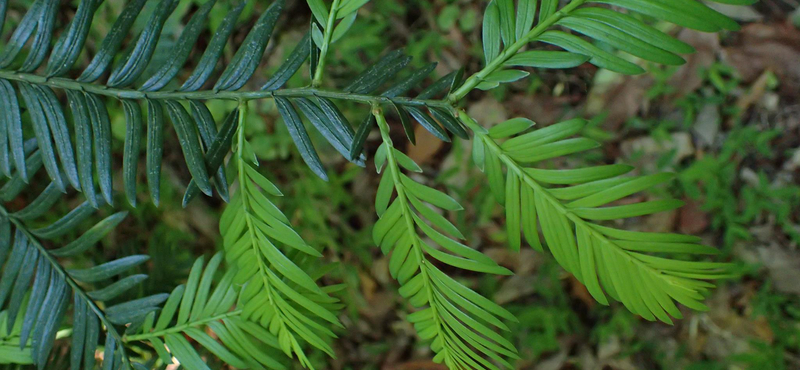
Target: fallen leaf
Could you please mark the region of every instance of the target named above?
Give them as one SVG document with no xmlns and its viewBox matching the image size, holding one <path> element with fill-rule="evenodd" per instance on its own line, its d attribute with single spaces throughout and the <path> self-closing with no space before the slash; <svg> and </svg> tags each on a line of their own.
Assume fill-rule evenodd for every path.
<svg viewBox="0 0 800 370">
<path fill-rule="evenodd" d="M 712 104 L 706 104 L 701 109 L 697 116 L 694 124 L 692 128 L 693 133 L 699 138 L 699 142 L 704 147 L 711 147 L 715 141 L 721 125 L 721 117 L 718 105 Z"/>
<path fill-rule="evenodd" d="M 685 200 L 686 203 L 684 207 L 680 208 L 678 219 L 679 217 L 678 229 L 681 233 L 688 234 L 698 234 L 707 229 L 710 223 L 708 214 L 702 211 L 699 206 L 698 202 L 691 200 Z"/>
<path fill-rule="evenodd" d="M 488 128 L 507 120 L 509 118 L 504 105 L 499 102 L 495 99 L 487 96 L 479 101 L 470 104 L 467 112 L 469 116 L 476 120 L 481 125 Z"/>
<path fill-rule="evenodd" d="M 585 285 L 575 278 L 574 276 L 570 275 L 569 279 L 570 287 L 570 295 L 584 303 L 587 307 L 591 308 L 595 306 L 596 302 L 589 292 Z"/>
<path fill-rule="evenodd" d="M 695 48 L 697 52 L 684 56 L 687 62 L 678 69 L 669 80 L 670 86 L 674 87 L 678 96 L 682 96 L 696 90 L 702 85 L 703 81 L 701 70 L 705 69 L 712 65 L 717 60 L 717 54 L 721 48 L 718 34 L 704 33 L 687 29 L 678 32 L 678 39 L 687 43 Z"/>
<path fill-rule="evenodd" d="M 591 116 L 607 113 L 604 123 L 604 128 L 610 131 L 618 131 L 622 124 L 629 119 L 638 115 L 641 111 L 646 110 L 645 104 L 649 101 L 644 97 L 654 82 L 653 78 L 649 76 L 625 76 L 605 70 L 601 70 L 597 73 L 590 93 L 587 99 L 586 113 Z"/>
<path fill-rule="evenodd" d="M 640 168 L 646 168 L 650 173 L 658 169 L 654 166 L 663 155 L 671 155 L 671 164 L 677 164 L 684 159 L 694 155 L 695 149 L 690 134 L 683 132 L 671 133 L 671 139 L 659 140 L 649 136 L 643 136 L 623 141 L 620 147 L 623 157 L 628 159 L 625 163 L 631 163 L 636 165 Z"/>
<path fill-rule="evenodd" d="M 406 149 L 406 154 L 418 164 L 422 165 L 430 162 L 442 147 L 444 143 L 420 125 L 416 125 L 414 130 L 416 138 L 416 145 L 413 145 L 409 142 Z"/>
<path fill-rule="evenodd" d="M 661 212 L 647 216 L 641 226 L 641 231 L 648 232 L 671 232 L 675 230 L 678 214 L 677 209 L 665 212 Z"/>
<path fill-rule="evenodd" d="M 374 279 L 367 274 L 363 272 L 358 273 L 361 289 L 362 287 L 362 293 L 365 299 L 365 300 L 369 301 L 373 300 L 374 295 L 377 290 L 377 284 Z"/>
<path fill-rule="evenodd" d="M 791 251 L 774 244 L 758 248 L 758 255 L 760 261 L 766 269 L 773 282 L 775 289 L 780 292 L 796 294 L 800 295 L 800 284 L 797 283 L 800 281 L 800 252 L 795 250 Z"/>
<path fill-rule="evenodd" d="M 776 74 L 781 82 L 780 88 L 787 92 L 793 92 L 800 88 L 800 43 L 800 31 L 787 22 L 781 23 L 762 24 L 758 23 L 746 25 L 739 33 L 741 39 L 734 46 L 724 48 L 723 58 L 725 62 L 734 67 L 745 82 L 755 81 L 765 70 L 770 70 Z"/>
</svg>

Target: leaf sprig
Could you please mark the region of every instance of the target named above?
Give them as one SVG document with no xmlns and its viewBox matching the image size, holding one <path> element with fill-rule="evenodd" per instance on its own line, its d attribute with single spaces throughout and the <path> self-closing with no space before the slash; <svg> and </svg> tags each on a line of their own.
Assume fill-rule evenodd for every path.
<svg viewBox="0 0 800 370">
<path fill-rule="evenodd" d="M 587 61 L 599 67 L 625 74 L 638 74 L 646 72 L 642 67 L 607 49 L 622 51 L 636 57 L 659 64 L 679 65 L 685 62 L 679 54 L 693 53 L 694 49 L 689 45 L 670 36 L 635 17 L 636 13 L 700 31 L 711 32 L 740 29 L 736 22 L 696 0 L 663 1 L 659 0 L 572 0 L 559 9 L 559 0 L 519 0 L 516 7 L 514 0 L 491 0 L 487 6 L 484 16 L 482 31 L 482 42 L 486 66 L 466 80 L 464 84 L 450 94 L 449 101 L 456 104 L 475 88 L 486 90 L 494 88 L 503 83 L 513 82 L 528 76 L 528 72 L 513 67 L 556 68 L 560 69 L 575 67 Z M 521 50 L 532 43 L 546 43 L 564 50 L 560 51 L 543 50 Z M 727 4 L 750 5 L 758 0 L 711 0 Z M 580 37 L 576 33 L 587 37 L 608 48 L 603 48 Z M 606 4 L 616 7 L 615 9 L 593 6 L 589 4 Z M 628 13 L 617 10 L 625 9 Z"/>
<path fill-rule="evenodd" d="M 0 307 L 5 307 L 3 325 L 8 335 L 16 334 L 19 354 L 30 354 L 30 361 L 40 369 L 45 368 L 62 318 L 66 315 L 69 304 L 73 300 L 71 369 L 93 368 L 95 361 L 95 354 L 101 330 L 105 330 L 106 336 L 104 348 L 105 369 L 127 369 L 131 364 L 116 326 L 140 322 L 147 314 L 156 310 L 158 306 L 167 296 L 158 294 L 134 300 L 119 302 L 120 296 L 148 277 L 141 274 L 127 276 L 96 290 L 89 290 L 85 285 L 97 285 L 122 274 L 148 260 L 148 256 L 138 255 L 125 257 L 86 269 L 65 269 L 56 258 L 70 257 L 85 252 L 110 232 L 125 216 L 124 212 L 115 214 L 98 223 L 72 242 L 55 249 L 46 249 L 39 239 L 59 240 L 94 213 L 89 201 L 85 202 L 57 221 L 41 228 L 31 228 L 26 224 L 47 213 L 61 194 L 56 184 L 52 183 L 32 202 L 20 211 L 10 212 L 0 205 L 0 264 L 6 263 L 0 279 Z M 113 304 L 100 308 L 107 302 Z M 35 168 L 28 168 L 34 174 Z"/>
<path fill-rule="evenodd" d="M 534 123 L 524 119 L 512 119 L 486 130 L 462 111 L 458 116 L 474 133 L 473 157 L 477 166 L 485 171 L 491 190 L 498 202 L 505 206 L 507 231 L 511 248 L 519 251 L 522 233 L 530 246 L 540 251 L 544 249 L 538 235 L 540 226 L 550 251 L 561 266 L 584 284 L 595 299 L 605 305 L 609 304 L 606 294 L 621 302 L 631 311 L 647 319 L 672 323 L 671 317 L 682 318 L 675 301 L 696 310 L 708 310 L 702 301 L 712 284 L 705 281 L 730 276 L 725 263 L 691 261 L 668 256 L 673 255 L 715 255 L 719 250 L 700 244 L 699 237 L 664 233 L 651 233 L 621 230 L 602 225 L 597 222 L 644 216 L 681 207 L 682 201 L 667 199 L 618 204 L 619 200 L 670 180 L 670 173 L 634 177 L 624 175 L 633 169 L 625 165 L 609 165 L 576 169 L 556 170 L 537 168 L 533 164 L 549 159 L 594 148 L 599 144 L 589 139 L 572 137 L 581 131 L 586 122 L 580 119 L 570 120 L 528 132 Z M 497 139 L 505 140 L 498 145 Z"/>
<path fill-rule="evenodd" d="M 341 326 L 335 312 L 338 307 L 337 300 L 329 295 L 330 289 L 320 288 L 312 277 L 285 254 L 278 246 L 283 245 L 296 252 L 316 257 L 322 256 L 317 250 L 310 246 L 293 230 L 287 217 L 265 195 L 283 196 L 276 186 L 257 171 L 258 162 L 244 135 L 245 130 L 244 121 L 246 106 L 244 102 L 240 107 L 236 149 L 234 163 L 238 176 L 238 189 L 222 216 L 220 224 L 225 250 L 226 259 L 237 271 L 233 278 L 234 284 L 247 285 L 243 293 L 246 302 L 241 308 L 244 312 L 243 319 L 259 323 L 277 337 L 280 349 L 289 356 L 295 355 L 303 366 L 312 368 L 303 348 L 304 343 L 308 343 L 334 357 L 334 352 L 327 341 L 336 336 L 326 325 Z"/>
<path fill-rule="evenodd" d="M 314 17 L 311 24 L 311 33 L 313 42 L 319 50 L 319 55 L 318 60 L 312 71 L 313 76 L 312 87 L 318 87 L 321 85 L 328 53 L 330 45 L 342 38 L 356 21 L 358 9 L 364 6 L 370 0 L 333 0 L 329 9 L 322 0 L 308 0 L 308 4 Z"/>
<path fill-rule="evenodd" d="M 204 268 L 204 258 L 198 258 L 191 269 L 186 285 L 180 285 L 174 289 L 159 313 L 151 312 L 139 326 L 134 335 L 127 335 L 123 338 L 126 343 L 137 341 L 148 341 L 165 365 L 173 364 L 173 356 L 180 362 L 181 366 L 191 370 L 210 370 L 206 362 L 187 339 L 191 339 L 226 363 L 237 368 L 268 369 L 286 369 L 286 366 L 274 358 L 280 347 L 277 337 L 259 325 L 255 325 L 243 319 L 244 310 L 239 307 L 247 304 L 242 294 L 245 290 L 239 289 L 233 282 L 236 270 L 228 270 L 213 290 L 211 289 L 218 269 L 223 259 L 223 254 L 216 254 Z M 209 329 L 217 339 L 206 333 Z"/>
<path fill-rule="evenodd" d="M 230 8 L 208 43 L 195 67 L 182 83 L 177 80 L 217 4 L 216 0 L 207 0 L 194 12 L 178 38 L 176 50 L 152 73 L 147 72 L 168 18 L 176 11 L 179 0 L 160 0 L 145 22 L 144 27 L 133 39 L 130 52 L 124 52 L 122 47 L 136 20 L 141 17 L 146 0 L 131 1 L 124 7 L 89 63 L 75 80 L 67 77 L 73 70 L 82 51 L 90 41 L 90 30 L 95 14 L 103 2 L 96 0 L 82 0 L 74 17 L 50 50 L 50 40 L 55 39 L 55 18 L 59 3 L 48 0 L 35 0 L 21 20 L 0 56 L 0 173 L 9 177 L 17 167 L 23 181 L 29 181 L 24 150 L 23 113 L 29 111 L 43 164 L 51 180 L 63 192 L 69 187 L 83 193 L 95 209 L 113 200 L 110 117 L 104 97 L 113 98 L 121 103 L 126 119 L 125 149 L 123 159 L 123 184 L 129 203 L 135 206 L 137 202 L 136 185 L 141 142 L 146 142 L 146 178 L 152 200 L 157 205 L 160 200 L 161 165 L 164 149 L 166 118 L 170 120 L 177 134 L 193 183 L 187 190 L 183 203 L 188 203 L 200 192 L 211 196 L 213 185 L 224 200 L 228 200 L 227 185 L 221 169 L 222 160 L 231 147 L 219 146 L 214 154 L 211 150 L 215 143 L 230 142 L 230 137 L 217 136 L 216 126 L 204 100 L 244 100 L 272 98 L 277 95 L 298 98 L 320 96 L 370 101 L 376 97 L 307 89 L 281 90 L 317 47 L 310 37 L 305 37 L 272 77 L 265 81 L 260 91 L 238 91 L 253 79 L 285 4 L 285 0 L 276 0 L 261 14 L 244 40 L 221 71 L 215 71 L 245 5 L 243 1 Z M 343 1 L 331 14 L 347 15 L 350 25 L 363 1 Z M 343 35 L 350 27 L 343 24 L 329 33 L 327 43 Z M 60 102 L 56 90 L 62 90 L 67 94 L 68 108 Z M 44 64 L 45 76 L 33 73 Z M 104 84 L 97 82 L 105 75 L 109 75 Z"/>
<path fill-rule="evenodd" d="M 401 172 L 401 168 L 414 172 L 421 172 L 419 166 L 403 153 L 395 149 L 389 136 L 389 127 L 381 109 L 377 107 L 373 109 L 383 142 L 375 157 L 376 167 L 379 173 L 383 171 L 376 199 L 376 210 L 380 218 L 373 230 L 374 241 L 389 258 L 389 272 L 401 285 L 400 294 L 419 310 L 407 317 L 413 323 L 421 339 L 431 342 L 431 347 L 437 354 L 433 360 L 445 364 L 452 369 L 498 369 L 483 356 L 511 368 L 508 359 L 518 358 L 514 345 L 497 333 L 495 329 L 509 330 L 502 320 L 517 320 L 508 311 L 463 285 L 439 269 L 433 261 L 465 270 L 504 275 L 510 275 L 509 271 L 481 253 L 455 240 L 464 238 L 460 231 L 435 209 L 428 205 L 452 211 L 463 209 L 454 199 L 437 190 L 416 182 Z"/>
</svg>

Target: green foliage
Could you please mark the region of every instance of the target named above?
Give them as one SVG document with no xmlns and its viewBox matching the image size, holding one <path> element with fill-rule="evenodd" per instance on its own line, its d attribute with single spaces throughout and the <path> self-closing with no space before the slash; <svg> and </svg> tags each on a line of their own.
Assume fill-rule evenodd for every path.
<svg viewBox="0 0 800 370">
<path fill-rule="evenodd" d="M 61 241 L 64 235 L 94 213 L 87 201 L 55 222 L 43 227 L 33 228 L 27 225 L 47 212 L 60 195 L 52 182 L 30 205 L 16 212 L 10 212 L 0 206 L 0 261 L 6 262 L 0 283 L 0 305 L 4 305 L 4 335 L 17 336 L 18 352 L 12 352 L 9 356 L 29 355 L 32 362 L 42 369 L 47 362 L 60 323 L 67 312 L 69 301 L 73 302 L 71 367 L 76 369 L 93 367 L 101 326 L 105 326 L 106 336 L 103 355 L 109 360 L 107 367 L 114 369 L 130 366 L 120 334 L 115 327 L 141 321 L 147 314 L 156 310 L 158 305 L 166 299 L 165 295 L 155 295 L 125 302 L 118 302 L 117 298 L 145 279 L 147 275 L 130 275 L 96 290 L 88 290 L 85 285 L 97 285 L 124 273 L 147 260 L 147 256 L 142 255 L 125 257 L 84 269 L 65 269 L 56 259 L 77 255 L 92 247 L 118 224 L 126 213 L 117 213 L 98 223 L 76 239 L 56 249 L 45 249 L 41 239 Z M 105 308 L 99 309 L 104 302 Z"/>
<path fill-rule="evenodd" d="M 280 348 L 278 338 L 260 326 L 251 324 L 243 318 L 245 307 L 249 303 L 244 296 L 246 289 L 238 289 L 234 283 L 235 270 L 228 270 L 213 290 L 211 289 L 215 275 L 223 259 L 223 254 L 216 254 L 203 269 L 203 258 L 196 259 L 186 285 L 178 285 L 169 296 L 160 313 L 151 312 L 135 331 L 127 330 L 136 334 L 125 336 L 126 341 L 148 341 L 164 364 L 171 364 L 173 355 L 184 368 L 192 370 L 210 369 L 200 355 L 188 341 L 187 336 L 226 363 L 237 368 L 255 368 L 286 369 L 285 365 L 274 358 L 276 350 Z M 218 340 L 209 335 L 206 331 L 211 331 Z"/>
<path fill-rule="evenodd" d="M 484 16 L 482 38 L 486 67 L 471 77 L 449 97 L 451 101 L 458 101 L 474 88 L 491 89 L 502 83 L 512 82 L 526 76 L 528 72 L 507 68 L 515 66 L 527 66 L 543 68 L 567 68 L 576 66 L 586 61 L 599 67 L 623 74 L 638 74 L 646 72 L 640 66 L 612 52 L 606 51 L 605 47 L 622 51 L 639 58 L 661 64 L 677 65 L 685 63 L 679 55 L 694 52 L 692 47 L 667 35 L 629 14 L 605 8 L 584 6 L 593 3 L 608 4 L 657 19 L 704 32 L 718 32 L 722 30 L 738 30 L 739 24 L 699 2 L 692 0 L 683 0 L 666 4 L 657 0 L 599 0 L 595 1 L 573 0 L 560 9 L 558 0 L 523 0 L 518 2 L 516 12 L 513 0 L 492 0 L 487 6 Z M 541 42 L 561 48 L 564 52 L 548 51 L 519 51 L 531 42 Z M 558 26 L 595 40 L 602 48 L 574 34 L 552 28 Z M 719 0 L 729 4 L 752 4 L 758 0 Z M 534 20 L 538 1 L 538 22 Z"/>
<path fill-rule="evenodd" d="M 9 331 L 8 312 L 2 311 L 0 314 L 0 364 L 15 364 L 28 365 L 33 363 L 31 355 L 31 350 L 28 345 L 22 350 L 20 344 L 23 320 L 23 316 L 17 316 L 17 318 L 12 324 Z M 21 309 L 27 310 L 26 301 Z"/>
<path fill-rule="evenodd" d="M 723 233 L 723 252 L 729 253 L 736 242 L 754 239 L 748 226 L 768 215 L 788 238 L 800 243 L 800 233 L 794 230 L 792 217 L 800 210 L 800 188 L 795 184 L 778 180 L 775 175 L 759 166 L 753 167 L 751 163 L 766 161 L 772 162 L 792 154 L 774 149 L 782 134 L 782 130 L 768 125 L 755 125 L 742 122 L 742 113 L 733 96 L 734 92 L 742 88 L 741 81 L 731 66 L 716 63 L 703 72 L 704 88 L 678 100 L 677 104 L 686 116 L 681 124 L 669 121 L 643 122 L 633 122 L 637 125 L 644 124 L 655 138 L 665 137 L 670 129 L 691 127 L 699 118 L 697 112 L 712 107 L 718 110 L 725 121 L 732 123 L 722 143 L 710 143 L 712 147 L 721 146 L 713 153 L 709 153 L 685 166 L 679 166 L 677 178 L 682 192 L 688 197 L 700 203 L 701 210 L 709 214 L 712 228 Z M 771 90 L 777 86 L 777 79 L 766 71 L 767 88 Z M 663 87 L 656 87 L 654 93 L 663 92 Z M 671 159 L 664 157 L 658 161 L 665 163 Z M 668 70 L 664 77 L 668 78 L 672 75 Z"/>
<path fill-rule="evenodd" d="M 376 199 L 376 209 L 380 219 L 373 229 L 373 240 L 390 259 L 389 272 L 401 285 L 400 294 L 420 310 L 408 316 L 422 340 L 431 341 L 431 347 L 437 354 L 433 361 L 442 362 L 452 369 L 497 369 L 497 366 L 485 360 L 482 354 L 511 368 L 507 358 L 518 358 L 514 345 L 494 331 L 493 327 L 508 331 L 509 329 L 500 319 L 517 320 L 508 311 L 459 283 L 431 263 L 432 259 L 444 264 L 471 271 L 506 275 L 512 273 L 479 252 L 453 239 L 464 237 L 454 225 L 427 204 L 451 211 L 463 209 L 454 199 L 437 190 L 416 182 L 401 172 L 401 168 L 414 172 L 421 172 L 419 166 L 393 146 L 389 133 L 389 128 L 382 111 L 378 107 L 374 112 L 384 141 L 376 154 L 375 164 L 379 173 L 383 172 Z M 422 234 L 447 252 L 440 251 L 423 239 Z M 394 192 L 398 196 L 391 201 Z"/>
<path fill-rule="evenodd" d="M 516 347 L 497 331 L 509 331 L 507 321 L 517 321 L 510 312 L 447 275 L 445 267 L 506 276 L 512 272 L 459 240 L 466 238 L 441 212 L 461 210 L 459 202 L 403 171 L 422 173 L 420 166 L 394 146 L 384 111 L 396 114 L 407 139 L 416 143 L 412 119 L 440 140 L 472 139 L 474 162 L 487 176 L 492 193 L 504 207 L 510 248 L 520 251 L 523 239 L 537 250 L 544 250 L 539 233 L 559 264 L 583 283 L 598 303 L 609 304 L 608 295 L 645 319 L 668 322 L 681 316 L 675 302 L 701 311 L 710 280 L 727 276 L 724 264 L 674 257 L 717 252 L 689 236 L 624 231 L 604 226 L 600 222 L 647 215 L 680 207 L 680 202 L 665 199 L 620 205 L 615 202 L 669 180 L 669 175 L 622 177 L 632 169 L 622 164 L 557 171 L 532 166 L 538 162 L 598 147 L 595 141 L 579 136 L 586 122 L 577 119 L 530 131 L 535 122 L 519 117 L 486 130 L 457 106 L 474 89 L 488 90 L 529 76 L 529 72 L 513 67 L 568 68 L 587 62 L 619 73 L 638 74 L 645 70 L 613 49 L 659 64 L 678 65 L 692 48 L 647 24 L 633 13 L 706 32 L 738 29 L 738 24 L 696 0 L 572 0 L 561 8 L 558 0 L 491 0 L 481 24 L 485 67 L 465 79 L 463 68 L 424 85 L 437 66 L 433 63 L 410 70 L 411 57 L 402 50 L 389 51 L 339 89 L 322 89 L 331 46 L 351 29 L 365 0 L 308 0 L 313 17 L 309 31 L 259 90 L 248 90 L 286 4 L 276 0 L 264 8 L 240 45 L 226 47 L 246 4 L 230 5 L 221 19 L 215 0 L 203 1 L 188 20 L 171 51 L 162 57 L 156 51 L 181 1 L 160 0 L 147 9 L 145 0 L 128 1 L 103 39 L 90 41 L 90 31 L 101 0 L 80 0 L 75 16 L 62 28 L 56 27 L 59 1 L 34 0 L 17 24 L 0 56 L 0 172 L 8 178 L 0 189 L 2 203 L 14 201 L 43 168 L 51 183 L 26 208 L 13 212 L 0 207 L 0 261 L 6 261 L 0 282 L 0 301 L 5 335 L 0 360 L 46 367 L 62 318 L 72 309 L 70 367 L 75 370 L 93 368 L 101 331 L 105 333 L 103 369 L 149 368 L 178 361 L 188 369 L 207 369 L 204 352 L 236 368 L 284 368 L 275 353 L 297 358 L 302 367 L 314 368 L 306 352 L 311 346 L 331 356 L 341 305 L 333 295 L 341 286 L 320 287 L 318 281 L 330 267 L 319 265 L 320 250 L 306 243 L 270 198 L 283 195 L 260 171 L 260 162 L 246 136 L 249 105 L 255 100 L 272 99 L 303 161 L 322 179 L 330 178 L 305 125 L 309 123 L 342 157 L 363 168 L 366 164 L 365 142 L 376 123 L 383 143 L 373 157 L 381 179 L 375 204 L 380 219 L 373 229 L 374 241 L 389 258 L 389 273 L 400 282 L 400 293 L 418 310 L 408 316 L 422 340 L 430 341 L 436 360 L 453 369 L 496 369 L 518 358 Z M 97 208 L 114 205 L 111 106 L 120 101 L 125 119 L 122 183 L 127 202 L 136 207 L 140 146 L 145 146 L 145 179 L 153 203 L 159 205 L 167 119 L 172 124 L 191 179 L 183 197 L 184 207 L 201 193 L 210 196 L 215 188 L 227 205 L 219 223 L 224 250 L 203 269 L 203 258 L 196 260 L 186 283 L 171 291 L 125 301 L 122 295 L 144 279 L 144 274 L 116 278 L 145 261 L 147 256 L 132 255 L 85 268 L 66 269 L 60 259 L 78 256 L 96 244 L 125 218 L 122 212 L 107 217 L 67 244 L 61 237 L 84 223 Z M 48 212 L 71 187 L 87 200 L 53 224 L 34 228 L 28 224 Z M 217 27 L 184 82 L 177 80 L 211 18 Z M 370 110 L 356 130 L 337 105 L 341 100 L 369 106 Z M 217 100 L 238 103 L 218 127 L 209 106 Z M 308 60 L 310 87 L 283 88 Z M 88 65 L 78 73 L 76 63 L 85 49 L 96 50 Z M 533 42 L 553 45 L 565 51 L 522 50 Z M 228 268 L 220 280 L 215 277 L 224 257 Z M 0 20 L 4 21 L 8 0 L 0 0 Z M 752 4 L 752 0 L 717 0 L 729 4 Z M 233 197 L 229 197 L 230 179 L 236 179 Z M 60 246 L 46 249 L 41 239 Z"/>
<path fill-rule="evenodd" d="M 696 199 L 705 194 L 703 209 L 712 213 L 712 227 L 724 230 L 725 247 L 729 250 L 736 241 L 753 239 L 746 225 L 766 213 L 774 215 L 776 223 L 782 228 L 784 232 L 796 241 L 800 241 L 800 234 L 793 230 L 791 217 L 800 207 L 800 187 L 790 184 L 779 186 L 770 183 L 766 174 L 759 170 L 755 183 L 738 185 L 737 179 L 742 160 L 754 155 L 764 155 L 765 146 L 779 134 L 776 130 L 760 131 L 754 127 L 741 127 L 734 130 L 724 145 L 720 154 L 716 156 L 709 156 L 697 161 L 683 171 L 679 178 L 684 189 L 689 196 Z M 731 190 L 740 187 L 738 193 Z"/>
<path fill-rule="evenodd" d="M 585 151 L 599 145 L 587 138 L 569 138 L 581 130 L 585 123 L 581 120 L 566 121 L 526 133 L 532 122 L 513 120 L 496 126 L 488 132 L 463 113 L 460 118 L 474 131 L 477 138 L 475 161 L 485 170 L 491 189 L 499 203 L 505 204 L 507 229 L 511 249 L 520 250 L 520 232 L 535 249 L 542 250 L 538 229 L 540 225 L 548 246 L 559 264 L 581 281 L 599 303 L 608 304 L 606 294 L 623 303 L 631 311 L 647 319 L 673 323 L 669 317 L 682 318 L 673 300 L 697 310 L 707 309 L 701 302 L 703 295 L 711 285 L 702 281 L 725 277 L 726 264 L 711 262 L 700 262 L 665 258 L 664 254 L 717 254 L 717 249 L 698 244 L 700 239 L 692 236 L 624 231 L 603 226 L 595 222 L 642 216 L 676 208 L 683 203 L 673 200 L 654 200 L 635 204 L 613 205 L 616 201 L 669 180 L 673 177 L 668 174 L 634 177 L 621 176 L 633 169 L 622 164 L 569 170 L 552 170 L 535 168 L 527 165 L 559 156 Z M 494 138 L 519 134 L 498 144 Z M 631 280 L 630 275 L 640 278 Z"/>
<path fill-rule="evenodd" d="M 287 217 L 264 195 L 283 196 L 276 186 L 253 168 L 258 165 L 248 142 L 244 140 L 244 127 L 240 121 L 235 162 L 239 188 L 220 221 L 227 260 L 238 270 L 233 277 L 233 284 L 245 285 L 244 291 L 243 318 L 259 323 L 277 338 L 281 349 L 290 357 L 293 352 L 304 366 L 311 366 L 303 350 L 303 343 L 307 342 L 332 356 L 333 351 L 327 341 L 336 335 L 316 321 L 318 320 L 341 326 L 334 312 L 337 300 L 328 295 L 329 289 L 319 288 L 312 277 L 289 258 L 275 245 L 279 242 L 299 252 L 318 257 L 322 256 L 317 250 L 310 246 L 292 229 Z"/>
</svg>

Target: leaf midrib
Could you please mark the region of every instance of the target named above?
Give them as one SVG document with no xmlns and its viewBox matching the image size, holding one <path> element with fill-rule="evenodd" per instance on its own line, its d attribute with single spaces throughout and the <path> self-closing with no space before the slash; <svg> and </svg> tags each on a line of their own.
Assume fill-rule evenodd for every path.
<svg viewBox="0 0 800 370">
<path fill-rule="evenodd" d="M 123 337 L 125 342 L 137 341 L 141 341 L 156 337 L 163 337 L 169 334 L 182 332 L 190 328 L 200 326 L 210 322 L 224 319 L 229 317 L 238 316 L 244 311 L 240 309 L 194 321 L 188 322 L 184 324 L 173 327 L 147 333 Z"/>
</svg>

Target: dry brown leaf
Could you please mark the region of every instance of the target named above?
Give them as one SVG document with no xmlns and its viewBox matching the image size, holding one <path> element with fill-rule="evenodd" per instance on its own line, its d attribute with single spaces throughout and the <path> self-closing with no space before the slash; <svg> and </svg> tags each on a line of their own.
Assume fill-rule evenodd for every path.
<svg viewBox="0 0 800 370">
<path fill-rule="evenodd" d="M 709 225 L 709 215 L 701 210 L 700 209 L 698 202 L 691 200 L 685 200 L 686 204 L 679 210 L 679 224 L 678 228 L 681 233 L 686 234 L 697 234 L 707 229 Z"/>
<path fill-rule="evenodd" d="M 741 39 L 736 46 L 724 48 L 724 60 L 736 69 L 746 83 L 756 80 L 765 70 L 771 70 L 779 77 L 783 89 L 788 92 L 796 91 L 800 84 L 800 35 L 800 31 L 787 22 L 779 24 L 750 24 L 744 27 L 740 32 Z"/>
<path fill-rule="evenodd" d="M 775 289 L 780 292 L 796 294 L 800 295 L 800 287 L 797 283 L 800 279 L 800 252 L 783 248 L 777 245 L 772 245 L 758 248 L 758 253 L 759 259 L 766 269 L 773 282 Z"/>
<path fill-rule="evenodd" d="M 413 145 L 409 142 L 406 149 L 406 154 L 418 164 L 422 165 L 430 162 L 439 150 L 443 146 L 443 142 L 434 136 L 428 131 L 420 125 L 416 125 L 414 130 L 416 138 L 416 145 Z"/>
<path fill-rule="evenodd" d="M 363 272 L 358 273 L 361 289 L 362 287 L 362 293 L 365 299 L 365 300 L 369 301 L 373 300 L 374 295 L 377 290 L 377 284 L 374 279 L 367 274 Z"/>
<path fill-rule="evenodd" d="M 591 308 L 595 306 L 596 302 L 587 289 L 584 284 L 577 280 L 574 276 L 570 275 L 569 281 L 570 285 L 570 292 L 571 296 L 579 300 L 584 303 L 587 307 Z"/>
<path fill-rule="evenodd" d="M 678 39 L 687 43 L 695 48 L 696 52 L 692 54 L 684 56 L 687 61 L 672 77 L 668 83 L 676 89 L 679 96 L 685 95 L 695 90 L 701 86 L 703 81 L 700 71 L 712 65 L 717 60 L 717 54 L 721 48 L 718 34 L 704 33 L 686 29 L 678 33 Z"/>
</svg>

